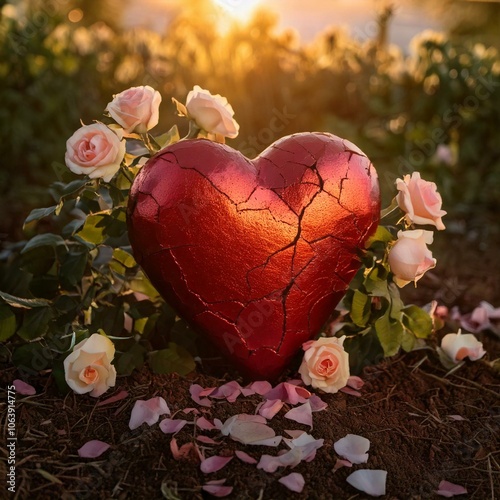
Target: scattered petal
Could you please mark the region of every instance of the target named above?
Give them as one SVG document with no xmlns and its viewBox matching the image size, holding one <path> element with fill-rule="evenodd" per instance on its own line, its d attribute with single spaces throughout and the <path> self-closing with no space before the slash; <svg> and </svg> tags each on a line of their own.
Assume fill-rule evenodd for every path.
<svg viewBox="0 0 500 500">
<path fill-rule="evenodd" d="M 217 427 L 204 417 L 202 416 L 203 417 L 199 417 L 196 421 L 196 426 L 203 430 L 213 430 L 217 428 Z"/>
<path fill-rule="evenodd" d="M 312 395 L 309 391 L 303 387 L 298 387 L 300 386 L 294 384 L 295 381 L 291 381 L 289 382 L 284 382 L 279 384 L 274 388 L 263 395 L 264 399 L 280 400 L 286 403 L 290 404 L 295 405 L 299 403 L 304 403 Z"/>
<path fill-rule="evenodd" d="M 244 451 L 236 450 L 235 453 L 238 458 L 242 461 L 249 464 L 257 464 L 257 460 L 245 452 Z"/>
<path fill-rule="evenodd" d="M 99 407 L 105 405 L 114 403 L 124 399 L 128 396 L 128 392 L 124 390 L 122 390 L 117 394 L 97 403 L 96 406 Z"/>
<path fill-rule="evenodd" d="M 304 434 L 305 434 L 305 431 L 301 430 L 285 430 L 286 433 L 294 439 L 299 437 Z"/>
<path fill-rule="evenodd" d="M 482 358 L 486 353 L 481 342 L 472 334 L 462 334 L 460 329 L 457 333 L 450 333 L 444 336 L 441 342 L 441 347 L 438 351 L 442 362 L 446 367 L 456 364 L 468 357 L 472 361 Z"/>
<path fill-rule="evenodd" d="M 328 406 L 329 405 L 320 398 L 320 397 L 315 394 L 314 394 L 309 398 L 308 402 L 310 403 L 311 407 L 311 411 L 313 412 L 325 410 Z"/>
<path fill-rule="evenodd" d="M 172 433 L 176 433 L 180 431 L 188 422 L 182 419 L 173 419 L 165 418 L 160 422 L 159 426 L 162 432 L 169 434 Z"/>
<path fill-rule="evenodd" d="M 219 444 L 218 442 L 211 438 L 207 436 L 203 435 L 199 435 L 195 438 L 199 441 L 205 444 L 215 444 L 215 445 Z"/>
<path fill-rule="evenodd" d="M 299 473 L 290 473 L 290 474 L 279 479 L 278 482 L 284 485 L 290 490 L 294 492 L 301 493 L 304 487 L 305 483 L 303 476 Z"/>
<path fill-rule="evenodd" d="M 256 381 L 252 383 L 248 386 L 248 387 L 256 393 L 256 394 L 263 395 L 267 393 L 272 390 L 272 385 L 267 381 Z"/>
<path fill-rule="evenodd" d="M 146 401 L 142 400 L 136 401 L 132 410 L 129 425 L 129 429 L 134 430 L 144 423 L 146 423 L 150 426 L 158 422 L 160 416 L 171 413 L 166 402 L 162 397 L 155 397 Z"/>
<path fill-rule="evenodd" d="M 210 397 L 218 399 L 227 399 L 228 402 L 235 402 L 237 398 L 241 393 L 241 387 L 239 383 L 235 381 L 231 381 L 218 388 L 210 394 Z"/>
<path fill-rule="evenodd" d="M 217 418 L 214 418 L 214 423 L 215 427 L 219 430 L 222 430 L 223 426 L 223 424 L 221 420 Z"/>
<path fill-rule="evenodd" d="M 311 404 L 308 401 L 300 406 L 299 406 L 288 411 L 284 416 L 289 419 L 293 420 L 297 422 L 305 425 L 309 425 L 312 430 L 313 425 Z"/>
<path fill-rule="evenodd" d="M 381 496 L 386 494 L 386 487 L 387 471 L 381 470 L 375 470 L 361 469 L 363 470 L 358 470 L 350 474 L 346 479 L 351 486 L 372 496 Z"/>
<path fill-rule="evenodd" d="M 203 458 L 197 446 L 193 443 L 189 442 L 183 445 L 179 449 L 176 439 L 172 438 L 170 442 L 170 448 L 173 456 L 175 460 L 180 460 L 189 458 L 189 456 L 194 454 L 200 461 L 204 459 Z"/>
<path fill-rule="evenodd" d="M 258 414 L 269 420 L 270 420 L 280 411 L 284 404 L 281 400 L 268 400 L 258 405 Z"/>
<path fill-rule="evenodd" d="M 341 459 L 337 459 L 335 465 L 333 469 L 333 472 L 335 472 L 339 469 L 343 467 L 352 467 L 352 463 L 348 460 Z"/>
<path fill-rule="evenodd" d="M 459 421 L 464 421 L 467 420 L 463 417 L 459 415 L 448 415 L 448 417 L 450 420 Z"/>
<path fill-rule="evenodd" d="M 227 496 L 231 494 L 233 490 L 233 486 L 224 486 L 225 479 L 221 480 L 215 480 L 207 482 L 206 484 L 202 486 L 202 490 L 203 490 L 212 495 L 216 497 L 223 497 Z"/>
<path fill-rule="evenodd" d="M 229 418 L 223 425 L 221 431 L 223 435 L 228 435 L 234 440 L 246 444 L 276 446 L 281 442 L 281 436 L 276 436 L 274 430 L 270 427 L 266 425 L 266 419 L 258 415 L 239 414 Z"/>
<path fill-rule="evenodd" d="M 210 407 L 212 403 L 211 403 L 209 399 L 205 397 L 203 398 L 200 397 L 200 393 L 204 391 L 204 390 L 200 385 L 196 384 L 192 384 L 190 387 L 189 392 L 190 390 L 191 397 L 195 402 L 201 406 Z"/>
<path fill-rule="evenodd" d="M 36 391 L 34 387 L 27 383 L 19 379 L 16 379 L 12 382 L 15 388 L 16 392 L 22 395 L 28 395 L 26 396 L 35 395 Z"/>
<path fill-rule="evenodd" d="M 368 451 L 370 447 L 370 441 L 364 437 L 352 434 L 349 434 L 334 443 L 334 448 L 337 454 L 355 464 L 367 463 L 368 459 Z"/>
<path fill-rule="evenodd" d="M 182 410 L 183 413 L 187 415 L 191 413 L 193 413 L 195 415 L 199 415 L 200 413 L 198 409 L 194 408 L 186 408 Z"/>
<path fill-rule="evenodd" d="M 341 392 L 357 397 L 362 397 L 362 394 L 358 391 L 349 387 L 346 386 L 346 387 L 341 388 L 340 391 Z"/>
<path fill-rule="evenodd" d="M 110 448 L 109 444 L 99 440 L 92 440 L 85 443 L 78 451 L 78 455 L 83 458 L 97 458 Z"/>
<path fill-rule="evenodd" d="M 286 466 L 280 461 L 281 456 L 273 456 L 265 454 L 261 456 L 261 457 L 257 465 L 257 468 L 269 473 L 274 473 L 280 467 Z"/>
<path fill-rule="evenodd" d="M 444 480 L 440 482 L 438 489 L 435 494 L 450 498 L 456 495 L 468 494 L 467 489 L 462 486 Z"/>
<path fill-rule="evenodd" d="M 206 474 L 219 471 L 233 459 L 233 457 L 226 457 L 214 455 L 214 456 L 210 457 L 206 459 L 201 462 L 200 467 L 201 471 Z"/>
<path fill-rule="evenodd" d="M 353 389 L 357 390 L 361 389 L 364 385 L 364 382 L 360 377 L 356 376 L 350 376 L 347 382 L 347 386 Z"/>
</svg>

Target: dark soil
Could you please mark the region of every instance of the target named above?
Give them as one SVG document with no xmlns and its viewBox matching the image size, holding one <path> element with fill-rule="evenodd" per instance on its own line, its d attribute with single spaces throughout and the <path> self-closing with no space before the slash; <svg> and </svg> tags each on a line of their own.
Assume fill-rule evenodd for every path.
<svg viewBox="0 0 500 500">
<path fill-rule="evenodd" d="M 135 400 L 163 396 L 173 413 L 188 407 L 196 407 L 189 394 L 189 386 L 194 382 L 206 387 L 218 386 L 238 376 L 232 371 L 218 377 L 228 368 L 219 362 L 191 378 L 152 374 L 147 367 L 127 378 L 118 379 L 116 389 L 101 396 L 102 400 L 125 389 L 129 394 L 125 400 L 99 407 L 96 399 L 71 393 L 61 396 L 48 372 L 28 381 L 37 388 L 37 396 L 16 396 L 17 433 L 16 462 L 17 486 L 14 498 L 28 499 L 173 499 L 210 498 L 199 488 L 209 480 L 227 478 L 226 484 L 235 487 L 230 498 L 247 499 L 274 499 L 289 498 L 328 499 L 367 498 L 345 482 L 352 470 L 363 468 L 388 470 L 386 499 L 410 499 L 440 498 L 434 493 L 442 479 L 465 486 L 469 493 L 461 497 L 480 500 L 500 498 L 500 378 L 490 362 L 500 357 L 500 339 L 491 333 L 479 335 L 488 353 L 481 361 L 467 363 L 454 373 L 447 376 L 433 349 L 426 349 L 397 356 L 365 370 L 362 377 L 366 382 L 360 399 L 343 393 L 321 396 L 329 405 L 325 411 L 314 413 L 314 430 L 284 418 L 286 407 L 269 423 L 279 435 L 287 429 L 302 429 L 325 441 L 312 462 L 299 464 L 293 471 L 301 473 L 307 482 L 302 494 L 291 493 L 277 480 L 291 472 L 289 468 L 270 474 L 235 459 L 219 472 L 206 475 L 201 472 L 196 457 L 182 461 L 175 461 L 169 448 L 171 436 L 162 433 L 157 424 L 149 428 L 146 424 L 133 431 L 127 426 Z M 405 301 L 422 305 L 435 298 L 449 307 L 457 305 L 466 313 L 484 299 L 498 307 L 500 303 L 498 263 L 499 226 L 483 224 L 475 233 L 467 221 L 467 227 L 438 236 L 434 251 L 438 258 L 438 267 L 421 280 L 417 289 L 408 286 L 404 290 Z M 332 443 L 349 433 L 358 434 L 371 440 L 369 463 L 331 472 L 337 460 Z M 241 397 L 235 403 L 215 402 L 212 408 L 199 408 L 206 417 L 224 419 L 238 413 L 254 413 L 261 396 Z M 230 455 L 238 448 L 258 459 L 264 452 L 275 456 L 277 449 L 258 446 L 244 446 L 225 437 L 218 446 L 206 446 L 205 455 Z M 76 451 L 90 439 L 101 439 L 112 446 L 98 459 L 81 459 Z M 3 407 L 6 402 L 5 389 L 17 375 L 13 367 L 0 372 Z M 186 426 L 176 436 L 179 445 L 194 441 L 193 426 Z M 0 466 L 2 482 L 6 476 L 6 451 L 2 448 Z M 496 228 L 495 234 L 483 234 L 486 227 Z M 2 433 L 6 435 L 6 418 L 2 415 Z M 203 432 L 215 439 L 218 431 Z M 172 418 L 194 418 L 181 413 Z"/>
</svg>

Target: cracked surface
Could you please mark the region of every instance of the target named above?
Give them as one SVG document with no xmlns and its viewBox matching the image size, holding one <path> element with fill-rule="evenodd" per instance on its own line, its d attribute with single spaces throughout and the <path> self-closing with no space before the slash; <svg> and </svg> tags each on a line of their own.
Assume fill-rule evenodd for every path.
<svg viewBox="0 0 500 500">
<path fill-rule="evenodd" d="M 368 158 L 352 143 L 327 133 L 303 133 L 286 137 L 276 142 L 253 161 L 227 146 L 205 140 L 181 141 L 148 161 L 138 176 L 131 190 L 128 214 L 129 236 L 136 258 L 154 285 L 166 300 L 197 329 L 207 335 L 250 377 L 273 379 L 283 370 L 305 341 L 316 335 L 341 298 L 359 266 L 357 251 L 377 227 L 380 208 L 377 175 Z"/>
</svg>

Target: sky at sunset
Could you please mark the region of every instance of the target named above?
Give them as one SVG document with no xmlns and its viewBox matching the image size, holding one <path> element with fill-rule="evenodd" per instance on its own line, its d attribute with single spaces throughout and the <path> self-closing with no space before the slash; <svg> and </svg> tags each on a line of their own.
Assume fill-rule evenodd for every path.
<svg viewBox="0 0 500 500">
<path fill-rule="evenodd" d="M 283 28 L 293 28 L 298 32 L 302 41 L 309 42 L 331 25 L 348 27 L 352 35 L 361 39 L 372 37 L 375 31 L 375 20 L 377 8 L 382 2 L 375 0 L 223 0 L 214 0 L 219 4 L 221 9 L 239 19 L 249 18 L 253 9 L 258 5 L 264 5 L 278 13 L 280 20 L 279 26 Z M 125 15 L 125 22 L 127 26 L 146 26 L 161 32 L 167 27 L 173 11 L 184 3 L 180 0 L 130 0 L 128 9 Z M 414 35 L 427 28 L 440 29 L 438 25 L 417 8 L 398 5 L 391 25 L 390 36 L 390 41 L 406 48 L 410 40 Z"/>
</svg>

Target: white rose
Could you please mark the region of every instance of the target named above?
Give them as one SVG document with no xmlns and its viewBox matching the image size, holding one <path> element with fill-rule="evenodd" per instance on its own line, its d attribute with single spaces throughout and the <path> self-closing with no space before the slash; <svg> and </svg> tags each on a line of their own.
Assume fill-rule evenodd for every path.
<svg viewBox="0 0 500 500">
<path fill-rule="evenodd" d="M 207 132 L 215 134 L 219 134 L 225 137 L 233 138 L 237 137 L 239 130 L 239 124 L 233 119 L 234 113 L 233 109 L 225 97 L 218 95 L 213 95 L 208 91 L 196 85 L 193 90 L 188 93 L 186 104 L 189 117 L 193 119 L 199 127 Z"/>
<path fill-rule="evenodd" d="M 115 349 L 113 342 L 105 336 L 96 333 L 79 343 L 74 347 L 73 351 L 64 361 L 65 379 L 72 390 L 79 394 L 91 393 L 89 396 L 98 397 L 115 385 L 116 377 L 116 372 L 115 368 L 111 363 L 114 357 Z"/>
<path fill-rule="evenodd" d="M 149 86 L 131 87 L 130 88 L 114 96 L 112 102 L 108 103 L 106 109 L 114 120 L 123 127 L 126 133 L 135 132 L 141 134 L 145 133 L 149 130 L 157 125 L 159 120 L 159 107 L 162 99 L 160 93 Z"/>
<path fill-rule="evenodd" d="M 472 334 L 462 334 L 460 329 L 457 333 L 451 333 L 444 336 L 441 342 L 441 346 L 438 351 L 441 361 L 446 368 L 451 368 L 458 363 L 467 357 L 472 361 L 482 358 L 486 353 L 481 342 Z"/>
<path fill-rule="evenodd" d="M 419 172 L 413 172 L 412 175 L 406 175 L 401 179 L 396 179 L 396 186 L 399 192 L 396 198 L 399 206 L 406 214 L 405 218 L 409 223 L 420 224 L 428 224 L 433 225 L 439 230 L 446 229 L 441 219 L 447 212 L 441 209 L 442 200 L 435 183 L 421 179 Z"/>
<path fill-rule="evenodd" d="M 431 231 L 419 230 L 413 230 L 409 231 L 399 231 L 397 240 L 389 252 L 388 260 L 391 270 L 394 275 L 394 282 L 401 288 L 412 281 L 416 282 L 430 269 L 435 267 L 437 261 L 432 256 L 431 252 L 427 247 L 433 240 L 433 234 Z"/>
<path fill-rule="evenodd" d="M 115 133 L 105 125 L 97 122 L 96 124 L 86 125 L 77 130 L 66 142 L 67 150 L 65 156 L 65 162 L 68 167 L 73 173 L 87 175 L 91 178 L 103 178 L 104 181 L 109 182 L 119 169 L 125 154 L 125 144 L 121 139 L 121 131 Z"/>
<path fill-rule="evenodd" d="M 336 393 L 347 384 L 350 375 L 349 366 L 349 358 L 348 354 L 343 347 L 345 336 L 339 338 L 331 337 L 318 339 L 304 344 L 305 351 L 302 363 L 299 369 L 300 374 L 304 383 L 314 388 L 318 388 L 328 393 Z"/>
</svg>

